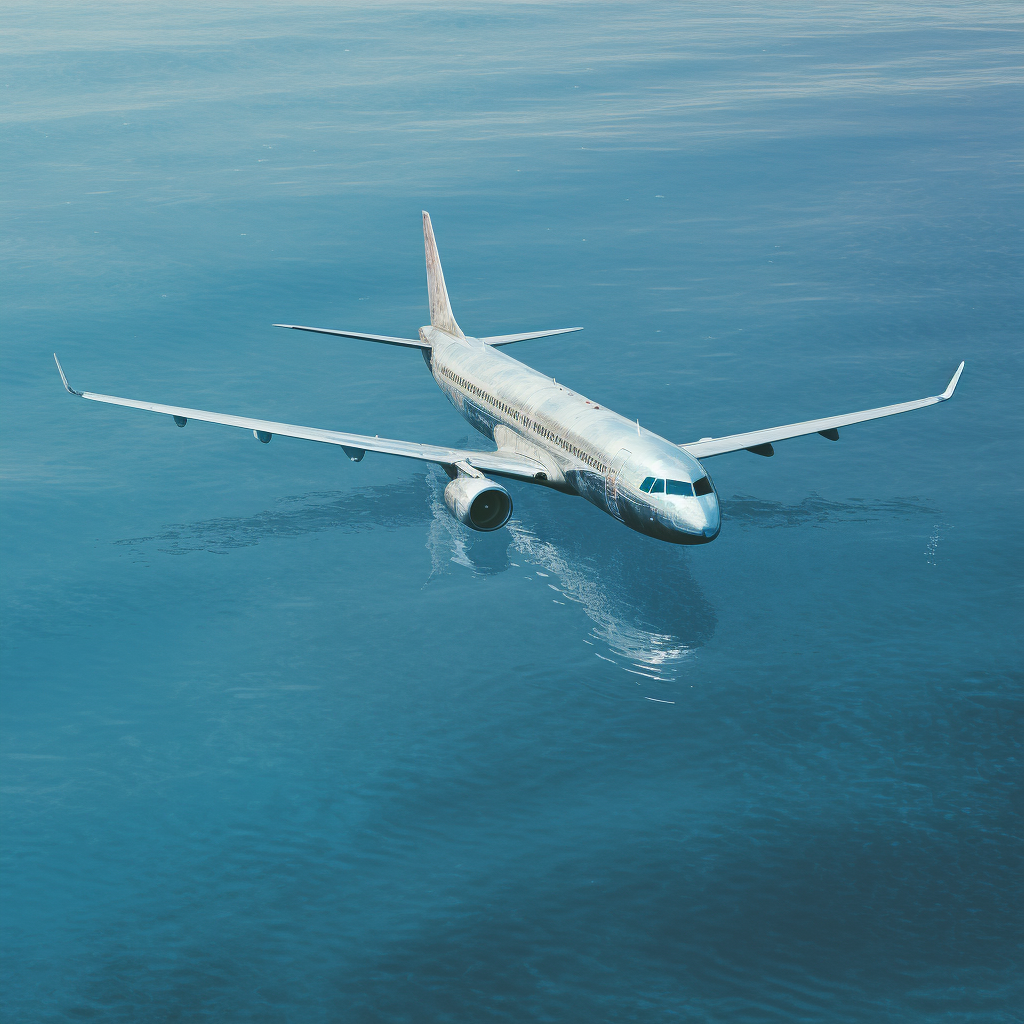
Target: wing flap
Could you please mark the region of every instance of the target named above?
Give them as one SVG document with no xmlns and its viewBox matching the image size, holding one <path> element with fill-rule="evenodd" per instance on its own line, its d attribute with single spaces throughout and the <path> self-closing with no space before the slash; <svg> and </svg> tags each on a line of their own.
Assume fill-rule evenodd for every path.
<svg viewBox="0 0 1024 1024">
<path fill-rule="evenodd" d="M 383 438 L 183 407 L 147 402 L 115 396 L 77 391 L 69 385 L 59 362 L 54 355 L 64 386 L 69 393 L 89 400 L 171 416 L 180 427 L 185 425 L 179 421 L 196 420 L 223 424 L 251 430 L 257 434 L 287 436 L 341 446 L 352 461 L 359 461 L 366 450 L 415 459 L 448 467 L 465 462 L 483 471 L 531 481 L 545 473 L 545 467 L 524 455 L 499 450 L 492 452 L 468 450 Z"/>
<path fill-rule="evenodd" d="M 717 438 L 708 438 L 680 445 L 685 451 L 699 459 L 736 451 L 761 448 L 767 451 L 767 447 L 778 441 L 819 432 L 830 439 L 837 439 L 838 428 L 919 409 L 945 401 L 952 397 L 964 367 L 962 361 L 945 391 L 939 395 L 864 411 L 828 417 Z"/>
</svg>

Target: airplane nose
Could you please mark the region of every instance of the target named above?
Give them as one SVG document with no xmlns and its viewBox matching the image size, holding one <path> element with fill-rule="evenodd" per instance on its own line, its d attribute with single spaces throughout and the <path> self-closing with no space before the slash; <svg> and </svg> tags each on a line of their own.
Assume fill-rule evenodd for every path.
<svg viewBox="0 0 1024 1024">
<path fill-rule="evenodd" d="M 705 520 L 703 529 L 703 533 L 706 538 L 710 540 L 716 537 L 720 531 L 721 523 L 720 510 L 716 499 L 705 507 Z"/>
<path fill-rule="evenodd" d="M 692 518 L 685 521 L 679 521 L 672 524 L 682 534 L 689 538 L 683 543 L 705 543 L 717 537 L 720 530 L 720 520 L 717 509 L 709 514 L 706 509 L 704 515 L 700 516 L 695 523 Z"/>
<path fill-rule="evenodd" d="M 697 496 L 697 500 L 683 503 L 669 509 L 651 508 L 651 523 L 657 522 L 656 530 L 668 529 L 671 539 L 684 544 L 703 544 L 715 539 L 719 535 L 721 523 L 719 507 L 714 495 Z"/>
</svg>

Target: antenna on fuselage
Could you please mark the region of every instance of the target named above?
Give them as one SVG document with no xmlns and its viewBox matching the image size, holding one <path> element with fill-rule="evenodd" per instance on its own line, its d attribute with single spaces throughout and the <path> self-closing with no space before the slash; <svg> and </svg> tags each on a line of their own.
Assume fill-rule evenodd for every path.
<svg viewBox="0 0 1024 1024">
<path fill-rule="evenodd" d="M 431 325 L 459 338 L 465 337 L 455 319 L 451 308 L 429 214 L 422 210 L 428 292 Z"/>
</svg>

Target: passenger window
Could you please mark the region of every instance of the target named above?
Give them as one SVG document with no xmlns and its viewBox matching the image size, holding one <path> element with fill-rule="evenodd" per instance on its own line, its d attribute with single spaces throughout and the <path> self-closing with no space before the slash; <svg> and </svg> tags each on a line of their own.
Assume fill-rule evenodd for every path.
<svg viewBox="0 0 1024 1024">
<path fill-rule="evenodd" d="M 640 486 L 641 491 L 645 492 L 649 492 L 655 480 L 655 477 L 646 477 Z"/>
<path fill-rule="evenodd" d="M 689 482 L 672 480 L 667 480 L 667 493 L 670 495 L 678 495 L 693 496 L 693 488 Z"/>
<path fill-rule="evenodd" d="M 712 493 L 713 489 L 709 479 L 705 476 L 694 482 L 693 487 L 694 493 L 699 496 Z"/>
<path fill-rule="evenodd" d="M 665 493 L 665 481 L 662 479 L 657 479 L 654 483 L 650 490 L 650 493 Z"/>
</svg>

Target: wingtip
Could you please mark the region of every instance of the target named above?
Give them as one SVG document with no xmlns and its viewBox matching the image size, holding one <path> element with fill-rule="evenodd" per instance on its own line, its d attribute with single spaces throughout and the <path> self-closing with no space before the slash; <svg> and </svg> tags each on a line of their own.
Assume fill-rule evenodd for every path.
<svg viewBox="0 0 1024 1024">
<path fill-rule="evenodd" d="M 953 395 L 961 375 L 965 366 L 965 361 L 962 361 L 950 381 L 942 396 L 945 399 L 949 399 Z"/>
<path fill-rule="evenodd" d="M 67 392 L 73 395 L 81 397 L 83 393 L 74 389 L 69 384 L 56 353 L 54 353 L 53 356 L 62 381 L 63 385 Z"/>
</svg>

